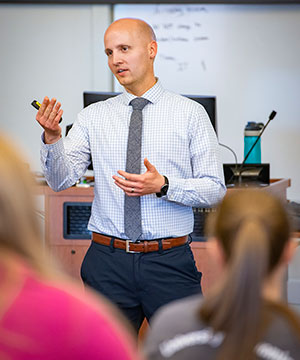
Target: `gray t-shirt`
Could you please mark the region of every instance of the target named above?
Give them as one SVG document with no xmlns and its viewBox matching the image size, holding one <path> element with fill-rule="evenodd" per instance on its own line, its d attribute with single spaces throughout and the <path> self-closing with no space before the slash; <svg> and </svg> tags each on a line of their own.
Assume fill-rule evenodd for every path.
<svg viewBox="0 0 300 360">
<path fill-rule="evenodd" d="M 197 314 L 201 301 L 199 295 L 190 297 L 176 301 L 161 308 L 152 319 L 150 328 L 145 343 L 145 349 L 146 355 L 149 360 L 164 359 L 182 359 L 195 360 L 203 359 L 208 360 L 216 358 L 218 349 L 222 342 L 223 338 L 223 333 L 215 333 L 208 327 L 201 323 Z M 299 338 L 293 332 L 286 320 L 280 316 L 275 316 L 265 337 L 256 347 L 255 351 L 258 359 L 271 360 L 293 360 L 300 359 L 300 343 Z"/>
</svg>

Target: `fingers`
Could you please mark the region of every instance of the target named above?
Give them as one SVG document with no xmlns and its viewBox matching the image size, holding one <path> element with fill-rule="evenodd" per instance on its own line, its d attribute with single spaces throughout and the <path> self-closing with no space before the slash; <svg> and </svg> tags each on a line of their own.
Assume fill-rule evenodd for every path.
<svg viewBox="0 0 300 360">
<path fill-rule="evenodd" d="M 49 98 L 47 97 L 45 97 L 43 101 L 37 114 L 40 117 L 44 114 L 45 110 L 49 103 Z"/>
<path fill-rule="evenodd" d="M 156 170 L 155 166 L 151 164 L 147 158 L 144 159 L 144 164 L 148 171 L 153 172 L 157 171 Z"/>
<path fill-rule="evenodd" d="M 136 183 L 126 182 L 126 180 L 124 180 L 118 177 L 114 176 L 113 176 L 116 185 L 126 193 L 126 195 L 131 196 L 140 196 L 142 195 L 141 190 Z"/>
<path fill-rule="evenodd" d="M 140 196 L 142 195 L 137 193 L 136 194 L 135 189 L 133 189 L 134 191 L 133 193 L 132 191 L 128 192 L 125 191 L 125 194 L 130 197 L 135 197 Z"/>
<path fill-rule="evenodd" d="M 62 108 L 57 114 L 57 115 L 54 120 L 56 124 L 57 122 L 60 123 L 62 116 L 63 112 Z"/>
<path fill-rule="evenodd" d="M 129 196 L 141 196 L 158 192 L 163 184 L 164 182 L 164 176 L 160 175 L 154 166 L 145 157 L 144 162 L 145 167 L 146 165 L 146 172 L 142 174 L 132 174 L 121 170 L 117 171 L 120 176 L 114 175 L 113 178 L 115 180 L 115 184 L 121 189 Z M 134 191 L 131 190 L 134 189 Z"/>
<path fill-rule="evenodd" d="M 123 177 L 128 180 L 135 181 L 139 181 L 142 174 L 133 174 L 120 170 L 117 172 Z M 153 173 L 157 171 L 154 165 L 151 164 L 147 158 L 144 159 L 144 164 L 147 170 Z"/>
<path fill-rule="evenodd" d="M 37 114 L 36 119 L 40 124 L 44 127 L 50 128 L 57 127 L 58 124 L 63 112 L 64 111 L 60 110 L 61 105 L 60 101 L 56 103 L 56 99 L 52 97 L 51 102 L 48 97 L 45 97 Z"/>
<path fill-rule="evenodd" d="M 120 175 L 126 179 L 126 180 L 135 181 L 139 181 L 142 174 L 133 174 L 120 170 L 118 172 L 119 176 Z"/>
<path fill-rule="evenodd" d="M 60 103 L 58 102 L 55 106 L 56 100 L 55 98 L 52 98 L 50 102 L 47 106 L 45 110 L 43 116 L 44 114 L 45 121 L 50 121 L 52 122 L 56 116 L 57 112 L 56 109 L 58 108 L 59 110 L 60 106 Z"/>
<path fill-rule="evenodd" d="M 61 137 L 61 128 L 59 125 L 59 123 L 63 113 L 63 109 L 60 109 L 62 103 L 58 102 L 56 104 L 56 99 L 52 97 L 51 102 L 48 97 L 45 97 L 36 116 L 37 122 L 43 127 L 44 131 L 44 139 L 45 143 L 49 144 L 57 142 Z"/>
<path fill-rule="evenodd" d="M 49 121 L 53 122 L 53 120 L 56 121 L 56 119 L 58 116 L 59 110 L 60 112 L 61 103 L 59 102 L 58 101 L 52 110 L 49 116 Z M 59 116 L 58 121 L 60 118 Z"/>
<path fill-rule="evenodd" d="M 136 181 L 131 181 L 128 179 L 124 179 L 120 177 L 116 176 L 113 176 L 114 181 L 115 179 L 115 184 L 117 185 L 125 191 L 131 192 L 132 188 L 134 188 L 139 194 L 142 184 L 143 183 Z"/>
</svg>

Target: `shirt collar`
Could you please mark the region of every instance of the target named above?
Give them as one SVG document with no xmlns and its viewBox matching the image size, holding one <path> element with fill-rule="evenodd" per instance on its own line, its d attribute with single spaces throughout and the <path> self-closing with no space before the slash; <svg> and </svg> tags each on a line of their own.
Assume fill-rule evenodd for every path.
<svg viewBox="0 0 300 360">
<path fill-rule="evenodd" d="M 154 104 L 158 102 L 162 96 L 164 89 L 159 79 L 157 77 L 157 81 L 154 86 L 141 96 L 142 97 L 148 100 L 152 103 Z M 130 101 L 137 97 L 136 96 L 126 91 L 124 91 L 121 96 L 121 100 L 124 104 L 129 105 Z"/>
</svg>

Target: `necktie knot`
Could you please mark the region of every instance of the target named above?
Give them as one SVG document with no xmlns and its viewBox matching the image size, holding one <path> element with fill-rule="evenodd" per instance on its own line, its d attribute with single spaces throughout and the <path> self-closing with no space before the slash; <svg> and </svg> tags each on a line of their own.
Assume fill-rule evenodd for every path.
<svg viewBox="0 0 300 360">
<path fill-rule="evenodd" d="M 130 104 L 133 108 L 133 110 L 138 110 L 142 111 L 145 106 L 149 103 L 149 100 L 146 99 L 141 97 L 137 97 L 130 101 Z"/>
</svg>

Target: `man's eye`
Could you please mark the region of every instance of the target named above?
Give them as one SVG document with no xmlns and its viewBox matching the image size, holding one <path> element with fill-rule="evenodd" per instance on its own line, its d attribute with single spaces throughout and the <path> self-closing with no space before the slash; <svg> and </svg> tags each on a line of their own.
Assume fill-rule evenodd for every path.
<svg viewBox="0 0 300 360">
<path fill-rule="evenodd" d="M 106 55 L 108 56 L 112 55 L 112 51 L 106 51 Z"/>
<path fill-rule="evenodd" d="M 123 46 L 122 49 L 122 51 L 127 51 L 128 49 L 128 47 L 127 46 Z"/>
</svg>

